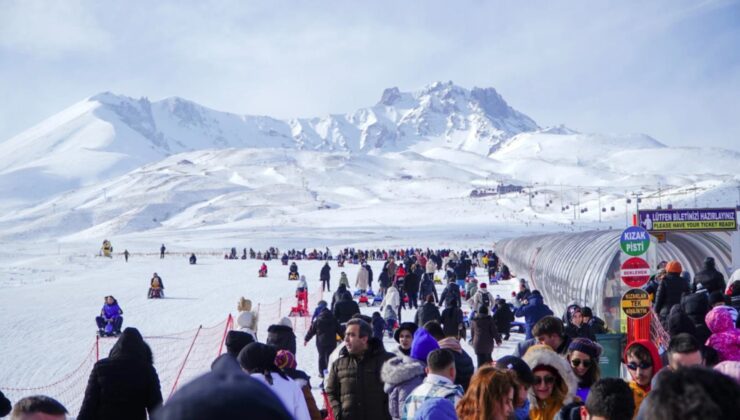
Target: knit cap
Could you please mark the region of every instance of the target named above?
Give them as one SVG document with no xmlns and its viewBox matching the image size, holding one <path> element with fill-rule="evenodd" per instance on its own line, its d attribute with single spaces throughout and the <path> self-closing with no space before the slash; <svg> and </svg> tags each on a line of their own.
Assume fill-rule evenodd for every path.
<svg viewBox="0 0 740 420">
<path fill-rule="evenodd" d="M 286 368 L 290 368 L 295 369 L 297 365 L 294 354 L 287 350 L 279 350 L 276 355 L 275 360 L 275 365 L 282 369 Z"/>
<path fill-rule="evenodd" d="M 428 354 L 435 350 L 440 348 L 438 343 L 431 335 L 428 331 L 423 328 L 418 328 L 414 334 L 410 355 L 411 357 L 424 363 L 426 363 Z"/>
<path fill-rule="evenodd" d="M 602 351 L 602 347 L 598 344 L 586 338 L 579 337 L 572 340 L 572 341 L 568 347 L 568 351 L 578 351 L 588 355 L 595 361 L 597 361 Z"/>
</svg>

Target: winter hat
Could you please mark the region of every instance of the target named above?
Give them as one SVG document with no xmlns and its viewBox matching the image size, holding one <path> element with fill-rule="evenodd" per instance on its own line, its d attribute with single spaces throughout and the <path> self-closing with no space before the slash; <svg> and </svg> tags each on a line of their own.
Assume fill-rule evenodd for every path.
<svg viewBox="0 0 740 420">
<path fill-rule="evenodd" d="M 725 298 L 721 291 L 716 290 L 711 293 L 710 293 L 708 298 L 709 306 L 712 306 L 718 303 L 722 303 L 725 304 Z"/>
<path fill-rule="evenodd" d="M 504 356 L 496 361 L 496 367 L 500 369 L 505 369 L 514 371 L 519 381 L 526 385 L 532 385 L 534 382 L 534 377 L 530 368 L 521 358 L 514 356 Z"/>
<path fill-rule="evenodd" d="M 414 336 L 417 331 L 418 327 L 415 323 L 411 322 L 402 322 L 399 327 L 394 333 L 394 338 L 396 342 L 399 342 L 399 339 L 401 331 L 404 330 L 409 331 Z"/>
<path fill-rule="evenodd" d="M 266 386 L 242 372 L 232 357 L 222 357 L 214 363 L 212 371 L 201 376 L 179 388 L 164 406 L 154 412 L 152 420 L 195 420 L 207 418 L 220 419 L 236 419 L 247 418 L 261 420 L 289 420 L 293 418 L 286 410 L 284 405 L 278 397 Z"/>
<path fill-rule="evenodd" d="M 320 300 L 317 304 L 317 309 L 321 308 L 326 307 L 328 306 L 327 302 L 323 300 Z"/>
<path fill-rule="evenodd" d="M 586 338 L 579 337 L 572 340 L 572 341 L 568 347 L 568 351 L 578 351 L 587 354 L 593 361 L 598 361 L 599 357 L 602 352 L 602 348 L 599 344 L 592 341 Z"/>
<path fill-rule="evenodd" d="M 276 355 L 274 362 L 276 366 L 282 369 L 288 368 L 295 369 L 297 365 L 294 354 L 287 350 L 279 350 Z"/>
<path fill-rule="evenodd" d="M 228 332 L 225 340 L 225 344 L 227 351 L 227 353 L 237 357 L 240 351 L 250 343 L 254 342 L 253 336 L 245 332 L 233 330 Z"/>
<path fill-rule="evenodd" d="M 682 265 L 677 261 L 673 260 L 669 262 L 668 262 L 665 268 L 667 273 L 671 273 L 680 274 L 683 270 Z"/>
<path fill-rule="evenodd" d="M 426 363 L 428 354 L 435 350 L 440 348 L 438 342 L 424 329 L 422 328 L 415 331 L 410 354 L 411 357 L 424 363 Z"/>
<path fill-rule="evenodd" d="M 284 317 L 279 321 L 278 325 L 280 325 L 288 327 L 293 328 L 292 322 L 289 317 Z"/>
<path fill-rule="evenodd" d="M 256 370 L 272 370 L 275 366 L 275 359 L 277 352 L 274 347 L 258 342 L 253 342 L 242 349 L 237 357 L 238 362 L 242 368 L 249 371 Z"/>
<path fill-rule="evenodd" d="M 480 288 L 485 289 L 487 288 L 487 284 L 484 282 L 479 285 Z"/>
</svg>

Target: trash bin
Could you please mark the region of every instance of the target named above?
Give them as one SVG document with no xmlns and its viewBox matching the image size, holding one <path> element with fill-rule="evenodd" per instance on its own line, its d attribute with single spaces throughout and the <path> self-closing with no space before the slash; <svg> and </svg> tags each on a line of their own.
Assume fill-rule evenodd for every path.
<svg viewBox="0 0 740 420">
<path fill-rule="evenodd" d="M 597 342 L 602 346 L 603 350 L 599 360 L 599 365 L 601 372 L 601 377 L 621 378 L 621 361 L 626 339 L 624 334 L 597 334 L 596 337 Z"/>
</svg>

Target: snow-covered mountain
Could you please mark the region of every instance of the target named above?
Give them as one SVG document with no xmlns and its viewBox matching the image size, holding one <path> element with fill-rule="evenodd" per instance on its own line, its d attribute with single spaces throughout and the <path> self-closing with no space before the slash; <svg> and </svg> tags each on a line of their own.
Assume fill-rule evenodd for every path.
<svg viewBox="0 0 740 420">
<path fill-rule="evenodd" d="M 466 223 L 530 223 L 533 218 L 555 224 L 569 224 L 568 216 L 552 201 L 588 203 L 598 188 L 607 206 L 616 208 L 627 190 L 657 191 L 679 202 L 687 185 L 702 185 L 714 205 L 732 205 L 731 196 L 724 192 L 736 184 L 739 153 L 719 149 L 671 148 L 646 135 L 583 134 L 563 126 L 540 128 L 532 119 L 510 107 L 493 88 L 467 90 L 451 83 L 434 83 L 414 93 L 387 88 L 376 105 L 347 114 L 308 119 L 283 120 L 218 112 L 176 97 L 155 102 L 103 93 L 81 102 L 0 144 L 0 208 L 0 238 L 16 240 L 49 237 L 73 239 L 171 230 L 248 229 L 267 226 L 356 226 L 387 227 L 429 226 L 462 214 Z M 528 195 L 500 197 L 494 202 L 468 199 L 473 188 L 491 188 L 498 182 L 520 184 L 549 198 L 548 206 L 529 201 Z"/>
</svg>

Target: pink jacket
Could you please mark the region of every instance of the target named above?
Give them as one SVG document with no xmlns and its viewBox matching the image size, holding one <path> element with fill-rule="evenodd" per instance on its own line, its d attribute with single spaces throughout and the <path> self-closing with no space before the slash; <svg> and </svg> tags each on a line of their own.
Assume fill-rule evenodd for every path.
<svg viewBox="0 0 740 420">
<path fill-rule="evenodd" d="M 718 351 L 720 361 L 740 361 L 740 329 L 736 328 L 730 312 L 731 308 L 724 306 L 713 308 L 706 316 L 705 321 L 712 334 L 706 342 L 706 345 L 711 347 Z"/>
</svg>

